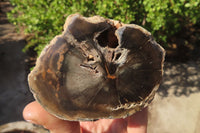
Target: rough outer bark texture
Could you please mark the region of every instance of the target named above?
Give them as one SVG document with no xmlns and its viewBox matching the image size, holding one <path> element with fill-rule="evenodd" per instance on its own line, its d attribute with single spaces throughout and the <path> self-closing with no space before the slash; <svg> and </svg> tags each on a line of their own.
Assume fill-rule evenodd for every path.
<svg viewBox="0 0 200 133">
<path fill-rule="evenodd" d="M 163 72 L 163 64 L 165 53 L 164 49 L 160 45 L 155 42 L 150 33 L 141 27 L 133 24 L 124 24 L 114 20 L 105 19 L 101 17 L 97 16 L 86 18 L 78 14 L 75 14 L 68 17 L 64 26 L 64 30 L 62 34 L 55 37 L 48 46 L 47 45 L 37 60 L 35 67 L 28 77 L 29 85 L 37 101 L 48 111 L 59 118 L 67 120 L 94 120 L 104 118 L 124 118 L 146 107 L 152 100 L 161 81 Z"/>
</svg>

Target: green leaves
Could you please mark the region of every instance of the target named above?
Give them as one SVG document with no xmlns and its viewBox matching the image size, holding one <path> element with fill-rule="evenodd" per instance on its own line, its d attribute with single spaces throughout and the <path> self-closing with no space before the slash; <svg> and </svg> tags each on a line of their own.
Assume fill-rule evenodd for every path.
<svg viewBox="0 0 200 133">
<path fill-rule="evenodd" d="M 200 0 L 133 0 L 116 0 L 110 1 L 104 0 L 10 0 L 12 5 L 15 5 L 15 8 L 8 14 L 9 20 L 16 25 L 25 27 L 25 32 L 32 35 L 31 39 L 27 41 L 30 43 L 25 48 L 25 50 L 31 47 L 35 47 L 35 50 L 39 53 L 46 44 L 57 34 L 61 34 L 64 23 L 67 16 L 73 13 L 79 13 L 85 16 L 90 16 L 99 15 L 104 17 L 113 19 L 120 20 L 124 23 L 133 23 L 141 25 L 153 33 L 158 42 L 159 41 L 166 42 L 167 38 L 169 38 L 176 33 L 185 25 L 189 23 L 195 23 L 199 22 L 200 18 Z"/>
<path fill-rule="evenodd" d="M 166 42 L 167 38 L 169 38 L 180 30 L 181 28 L 190 23 L 195 24 L 200 18 L 200 16 L 198 12 L 200 11 L 200 0 L 143 0 L 144 7 L 147 14 L 147 18 L 146 19 L 150 26 L 146 27 L 152 31 L 153 31 L 154 35 L 157 39 L 161 39 L 161 41 Z M 160 36 L 160 34 L 161 33 L 164 35 Z"/>
</svg>

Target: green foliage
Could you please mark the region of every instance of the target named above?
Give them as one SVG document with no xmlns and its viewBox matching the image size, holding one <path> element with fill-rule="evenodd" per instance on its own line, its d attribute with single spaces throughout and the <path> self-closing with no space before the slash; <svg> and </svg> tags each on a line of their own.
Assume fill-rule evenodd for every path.
<svg viewBox="0 0 200 133">
<path fill-rule="evenodd" d="M 61 34 L 63 25 L 67 16 L 74 13 L 78 13 L 84 16 L 88 16 L 99 15 L 104 17 L 113 19 L 120 20 L 125 23 L 135 23 L 141 25 L 149 30 L 155 37 L 159 42 L 166 42 L 166 40 L 176 33 L 184 26 L 190 23 L 194 24 L 200 21 L 200 0 L 133 0 L 116 0 L 112 1 L 102 0 L 10 0 L 15 7 L 8 15 L 9 19 L 16 25 L 20 26 L 25 27 L 25 33 L 32 35 L 28 41 L 29 42 L 25 49 L 26 50 L 30 47 L 34 47 L 37 52 L 40 53 L 44 46 L 57 34 Z"/>
<path fill-rule="evenodd" d="M 200 0 L 143 0 L 144 7 L 147 14 L 147 18 L 146 19 L 149 24 L 147 27 L 154 35 L 157 39 L 166 42 L 167 38 L 168 38 L 177 33 L 180 29 L 189 24 L 196 24 L 200 17 L 199 10 L 200 12 Z"/>
</svg>

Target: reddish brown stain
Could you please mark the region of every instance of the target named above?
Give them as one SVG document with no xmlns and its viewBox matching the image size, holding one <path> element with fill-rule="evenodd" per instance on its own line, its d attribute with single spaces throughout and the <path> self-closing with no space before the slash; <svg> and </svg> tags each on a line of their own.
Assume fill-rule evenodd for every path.
<svg viewBox="0 0 200 133">
<path fill-rule="evenodd" d="M 60 89 L 60 84 L 57 84 L 56 89 L 57 93 Z"/>
<path fill-rule="evenodd" d="M 42 71 L 42 78 L 45 79 L 46 77 L 46 72 L 44 71 Z"/>
<path fill-rule="evenodd" d="M 54 72 L 49 69 L 47 69 L 47 72 L 53 74 L 53 73 Z"/>
<path fill-rule="evenodd" d="M 49 81 L 49 84 L 52 85 L 52 81 Z"/>
<path fill-rule="evenodd" d="M 61 55 L 57 63 L 57 69 L 60 70 L 62 66 L 62 63 L 64 59 L 64 55 Z"/>
<path fill-rule="evenodd" d="M 55 93 L 56 98 L 58 99 L 58 93 Z"/>
<path fill-rule="evenodd" d="M 116 79 L 116 76 L 114 75 L 110 75 L 107 65 L 105 63 L 105 67 L 107 74 L 107 78 L 112 79 Z"/>
</svg>

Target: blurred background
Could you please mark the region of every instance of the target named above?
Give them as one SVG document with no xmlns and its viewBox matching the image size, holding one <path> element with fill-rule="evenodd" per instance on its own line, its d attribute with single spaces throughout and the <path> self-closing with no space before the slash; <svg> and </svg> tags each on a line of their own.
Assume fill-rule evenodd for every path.
<svg viewBox="0 0 200 133">
<path fill-rule="evenodd" d="M 149 112 L 148 133 L 176 133 L 180 132 L 191 133 L 200 133 L 200 0 L 124 0 L 103 1 L 101 0 L 17 0 L 0 0 L 0 125 L 10 122 L 22 120 L 22 111 L 26 104 L 34 100 L 29 90 L 27 82 L 27 75 L 35 63 L 37 57 L 46 44 L 56 35 L 61 34 L 66 17 L 71 14 L 78 13 L 87 16 L 99 15 L 108 18 L 119 20 L 124 23 L 132 23 L 140 25 L 150 31 L 158 43 L 164 47 L 166 51 L 166 59 L 164 69 L 165 71 L 163 81 L 154 100 L 149 107 Z"/>
</svg>

